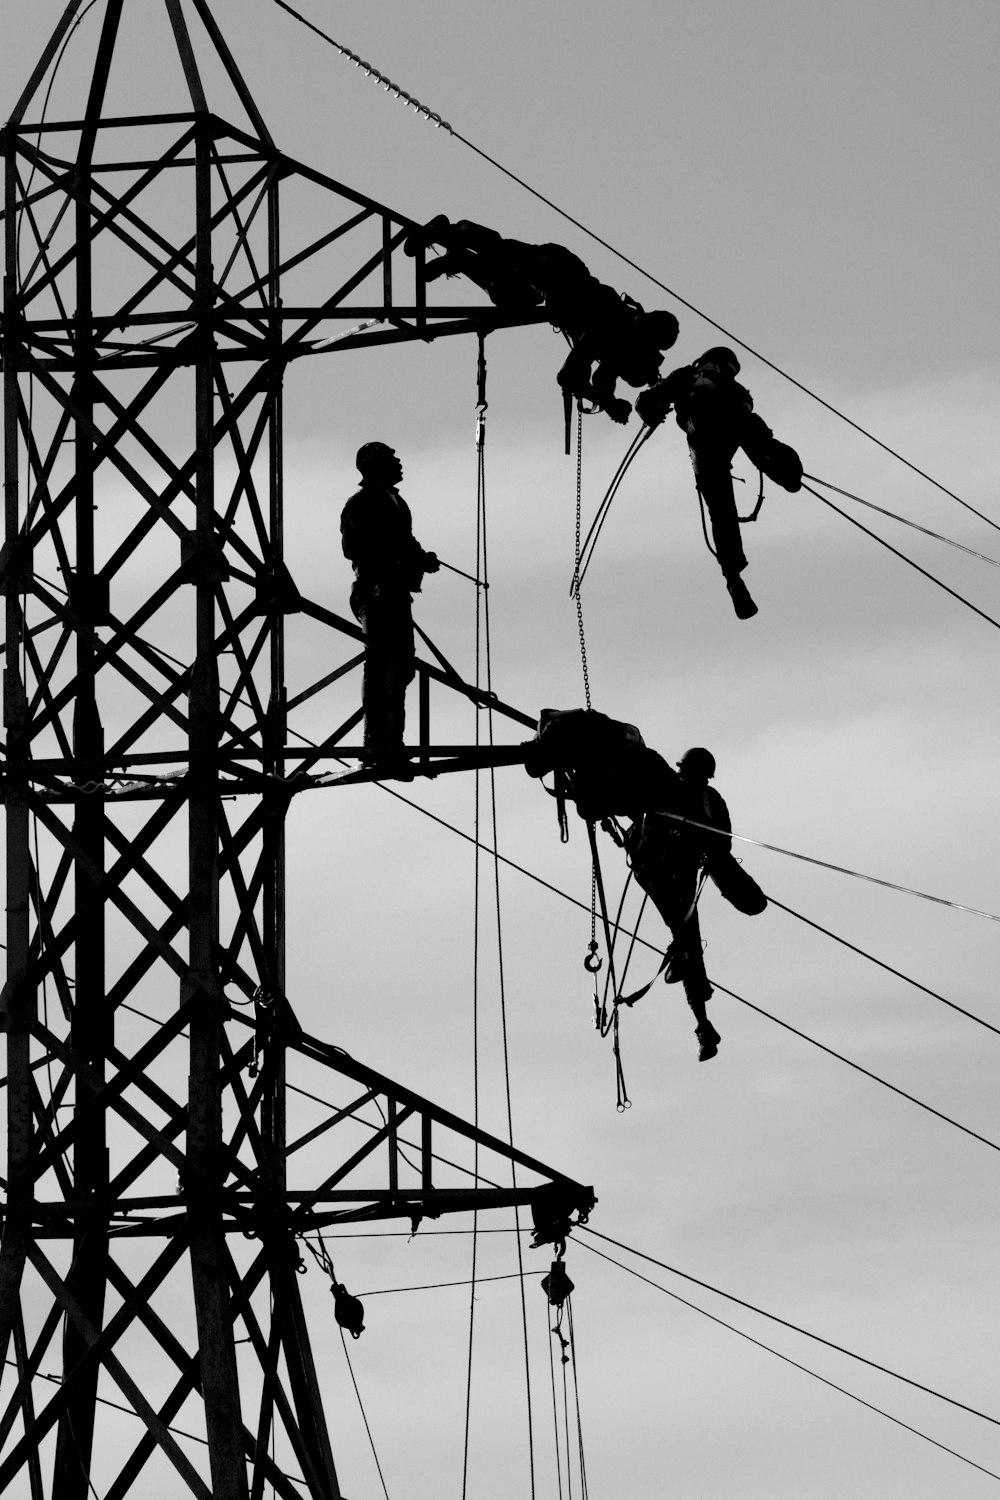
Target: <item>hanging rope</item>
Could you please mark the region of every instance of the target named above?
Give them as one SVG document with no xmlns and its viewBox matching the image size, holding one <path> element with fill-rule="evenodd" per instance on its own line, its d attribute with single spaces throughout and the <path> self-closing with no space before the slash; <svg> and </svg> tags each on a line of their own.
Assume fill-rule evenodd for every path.
<svg viewBox="0 0 1000 1500">
<path fill-rule="evenodd" d="M 563 1485 L 561 1447 L 555 1369 L 554 1348 L 552 1330 L 549 1321 L 548 1305 L 546 1305 L 545 1312 L 548 1340 L 554 1435 L 557 1484 L 557 1492 L 559 1500 L 563 1500 Z M 568 1462 L 568 1452 L 566 1456 Z"/>
<path fill-rule="evenodd" d="M 572 591 L 576 607 L 586 708 L 590 710 L 592 706 L 581 596 L 578 576 L 580 567 L 582 510 L 582 441 L 583 419 L 582 410 L 578 404 L 575 539 L 575 585 Z"/>
<path fill-rule="evenodd" d="M 480 855 L 482 851 L 480 836 L 481 775 L 478 769 L 473 776 L 474 794 L 473 970 L 472 1048 L 473 1052 L 473 1122 L 478 1132 L 479 1110 L 479 995 Z M 476 539 L 476 580 L 483 579 L 483 519 L 485 476 L 484 460 L 486 399 L 485 394 L 485 360 L 484 339 L 480 334 L 477 371 L 476 464 L 477 478 Z M 462 1500 L 466 1500 L 468 1484 L 478 1246 L 478 1208 L 473 1208 L 473 1215 L 462 1474 Z M 478 693 L 482 686 L 484 625 L 488 635 L 488 617 L 484 612 L 485 591 L 477 587 L 475 605 L 475 685 Z M 479 1145 L 476 1139 L 473 1154 L 473 1173 L 475 1186 L 479 1181 Z M 477 706 L 475 717 L 475 743 L 477 750 L 481 742 L 480 718 Z"/>
<path fill-rule="evenodd" d="M 582 1427 L 582 1421 L 575 1340 L 574 1323 L 571 1297 L 568 1296 L 566 1305 L 570 1347 L 570 1356 L 573 1379 L 580 1486 L 582 1500 L 587 1500 L 588 1490 Z"/>
<path fill-rule="evenodd" d="M 620 1113 L 632 1107 L 628 1094 L 621 1053 L 619 1005 L 619 988 L 615 975 L 614 952 L 631 878 L 631 871 L 624 885 L 613 928 L 609 920 L 605 890 L 601 870 L 594 823 L 587 822 L 592 858 L 592 935 L 589 955 L 584 964 L 594 976 L 594 1024 L 603 1040 L 611 1032 L 616 1084 L 616 1109 Z M 608 966 L 604 981 L 603 996 L 599 995 L 597 972 L 601 965 L 599 958 L 595 963 L 597 944 L 594 936 L 598 902 L 600 907 L 608 960 Z M 622 984 L 635 946 L 636 934 L 633 934 L 622 975 Z M 640 919 L 645 906 L 645 900 L 640 911 Z M 609 1018 L 609 995 L 612 1003 Z"/>
<path fill-rule="evenodd" d="M 644 426 L 629 447 L 597 511 L 581 548 L 579 541 L 579 519 L 578 521 L 576 565 L 570 587 L 570 595 L 577 595 L 588 568 L 612 503 L 628 469 L 642 446 L 654 432 L 654 427 Z"/>
<path fill-rule="evenodd" d="M 485 453 L 487 398 L 487 368 L 484 334 L 480 333 L 478 341 L 476 445 L 477 455 L 477 579 L 481 585 L 477 592 L 476 688 L 482 689 L 481 672 L 485 670 L 487 740 L 491 749 L 494 744 L 494 729 L 488 563 L 487 497 Z M 501 903 L 499 874 L 500 870 L 495 768 L 489 767 L 490 814 L 493 849 L 493 880 L 501 1031 L 508 1141 L 512 1148 L 514 1142 Z M 519 1231 L 515 1237 L 521 1305 L 524 1356 L 530 1492 L 533 1500 L 536 1488 L 534 1448 L 534 1430 L 523 1249 Z M 475 897 L 477 936 L 480 904 L 479 862 L 477 856 Z M 470 1384 L 466 1418 L 466 1446 L 468 1442 L 468 1428 L 471 1394 L 471 1360 L 472 1314 L 470 1309 Z M 476 772 L 476 797 L 477 841 L 478 835 L 480 773 Z M 512 1188 L 518 1187 L 516 1164 L 511 1163 Z M 476 969 L 477 1018 L 476 1024 L 478 1040 L 478 955 Z M 479 715 L 477 711 L 476 745 L 480 744 Z M 519 1211 L 515 1208 L 515 1227 L 520 1231 Z M 474 1284 L 470 1296 L 475 1300 Z"/>
</svg>

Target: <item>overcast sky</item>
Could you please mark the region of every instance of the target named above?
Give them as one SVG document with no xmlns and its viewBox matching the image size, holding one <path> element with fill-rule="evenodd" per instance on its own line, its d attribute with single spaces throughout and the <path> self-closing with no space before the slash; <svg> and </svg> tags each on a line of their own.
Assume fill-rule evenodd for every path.
<svg viewBox="0 0 1000 1500">
<path fill-rule="evenodd" d="M 377 85 L 269 0 L 217 0 L 213 8 L 280 148 L 417 221 L 444 211 L 528 240 L 559 240 L 643 305 L 675 310 L 682 329 L 665 369 L 720 341 L 741 340 L 991 518 L 997 506 L 997 64 L 1000 12 L 993 0 L 733 0 L 576 6 L 565 0 L 298 0 L 295 7 L 717 324 L 718 330 Z M 594 1229 L 999 1418 L 997 1037 L 776 908 L 749 920 L 707 891 L 701 912 L 708 974 L 749 1004 L 718 992 L 709 1012 L 724 1037 L 718 1059 L 701 1065 L 680 990 L 659 985 L 622 1020 L 622 1056 L 633 1109 L 616 1113 L 613 1056 L 591 1028 L 587 913 L 508 867 L 501 870 L 502 945 L 515 1139 L 522 1149 L 596 1188 Z M 671 761 L 692 743 L 710 746 L 737 833 L 991 913 L 998 913 L 997 630 L 812 497 L 773 489 L 745 538 L 758 617 L 740 623 L 704 544 L 684 442 L 671 421 L 645 447 L 620 490 L 582 593 L 594 707 L 632 723 Z M 569 1247 L 587 1475 L 593 1500 L 979 1499 L 998 1483 L 591 1254 L 581 1233 Z M 473 848 L 419 811 L 473 829 L 473 785 L 459 777 L 401 787 L 405 801 L 375 786 L 314 792 L 292 804 L 289 826 L 289 992 L 303 1026 L 468 1118 L 473 1110 Z M 475 568 L 475 345 L 471 339 L 309 360 L 289 375 L 286 435 L 289 565 L 302 592 L 344 614 L 350 579 L 337 532 L 359 442 L 379 437 L 400 452 L 418 537 L 460 568 Z M 567 591 L 572 564 L 576 464 L 563 456 L 558 335 L 540 326 L 490 336 L 487 468 L 493 688 L 525 713 L 584 702 L 576 619 Z M 391 1500 L 460 1495 L 469 1294 L 462 1287 L 370 1298 L 367 1332 L 351 1353 Z M 998 1026 L 997 923 L 746 845 L 735 848 L 769 895 Z M 739 351 L 758 411 L 815 475 L 1000 561 L 1000 536 L 753 355 Z M 530 1493 L 516 1282 L 491 1282 L 477 1293 L 469 1494 Z M 823 1350 L 634 1258 L 633 1268 L 1000 1475 L 997 1429 Z M 561 846 L 551 801 L 515 767 L 496 774 L 500 852 L 587 904 L 591 875 L 583 824 Z M 468 1239 L 420 1237 L 337 1245 L 337 1274 L 358 1292 L 469 1278 Z M 343 1492 L 356 1500 L 380 1490 L 317 1272 L 318 1347 Z M 836 502 L 999 621 L 996 569 L 845 501 Z M 486 1129 L 505 1132 L 495 927 L 485 900 L 480 938 L 480 1111 Z M 416 617 L 459 670 L 474 671 L 475 589 L 445 572 L 428 580 Z M 6 115 L 62 9 L 57 0 L 5 0 L 0 81 Z M 539 1497 L 556 1495 L 543 1297 L 529 1282 Z M 130 80 L 183 108 L 177 80 L 141 33 L 160 24 L 161 0 L 128 0 Z M 593 415 L 584 422 L 584 524 L 588 524 L 634 432 Z M 68 49 L 49 109 L 54 118 L 77 107 L 100 1 Z M 289 690 L 319 674 L 329 639 L 297 620 L 289 623 Z M 751 1009 L 756 1006 L 987 1138 L 994 1151 Z M 480 1275 L 515 1271 L 511 1235 L 494 1235 L 480 1252 Z M 625 877 L 620 856 L 604 842 L 605 875 L 616 898 Z M 634 959 L 635 980 L 650 978 L 657 959 L 648 949 Z"/>
</svg>

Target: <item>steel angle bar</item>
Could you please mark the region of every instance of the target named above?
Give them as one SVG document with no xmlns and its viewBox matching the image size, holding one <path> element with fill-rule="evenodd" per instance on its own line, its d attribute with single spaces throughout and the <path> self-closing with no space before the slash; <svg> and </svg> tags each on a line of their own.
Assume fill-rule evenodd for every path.
<svg viewBox="0 0 1000 1500">
<path fill-rule="evenodd" d="M 29 1249 L 29 1259 L 59 1305 L 92 1350 L 100 1354 L 102 1364 L 137 1414 L 142 1418 L 190 1491 L 201 1500 L 213 1500 L 212 1493 L 114 1354 L 108 1348 L 107 1331 L 99 1333 L 41 1250 L 36 1246 Z M 36 1419 L 34 1426 L 14 1448 L 6 1460 L 0 1463 L 0 1491 L 4 1490 L 32 1449 L 37 1450 L 46 1433 L 61 1414 L 71 1393 L 70 1375 Z"/>
<path fill-rule="evenodd" d="M 289 713 L 302 703 L 306 703 L 333 683 L 337 682 L 349 672 L 353 672 L 355 667 L 360 667 L 365 658 L 364 651 L 359 651 L 357 655 L 327 674 L 312 685 L 288 700 L 285 706 Z"/>
</svg>

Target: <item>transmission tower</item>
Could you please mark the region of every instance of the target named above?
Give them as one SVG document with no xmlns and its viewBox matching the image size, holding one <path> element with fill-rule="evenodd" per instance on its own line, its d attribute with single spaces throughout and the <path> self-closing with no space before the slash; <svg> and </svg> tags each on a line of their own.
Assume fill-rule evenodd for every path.
<svg viewBox="0 0 1000 1500">
<path fill-rule="evenodd" d="M 205 0 L 142 5 L 142 53 L 178 81 L 176 111 L 113 115 L 107 103 L 135 5 L 71 0 L 3 133 L 5 269 L 2 340 L 5 457 L 3 798 L 6 808 L 7 978 L 0 1001 L 6 1044 L 6 1194 L 0 1264 L 0 1491 L 37 1500 L 86 1500 L 98 1463 L 103 1500 L 120 1500 L 139 1485 L 219 1500 L 341 1495 L 298 1280 L 302 1239 L 335 1224 L 526 1204 L 563 1226 L 591 1205 L 591 1192 L 301 1030 L 285 997 L 285 818 L 292 797 L 330 776 L 359 720 L 363 642 L 357 626 L 300 596 L 283 562 L 282 381 L 293 359 L 532 322 L 481 307 L 428 306 L 423 258 L 400 253 L 410 221 L 277 150 Z M 419 663 L 419 775 L 491 763 L 491 752 L 433 742 L 432 692 L 486 701 L 439 656 Z M 87 13 L 96 44 L 84 108 L 75 121 L 48 121 L 46 86 Z M 285 688 L 284 631 L 291 612 L 311 616 L 343 659 L 319 679 Z M 295 716 L 330 706 L 337 691 L 351 700 L 332 730 L 305 746 Z M 225 81 L 237 124 L 213 112 L 205 96 L 208 76 Z M 533 721 L 494 700 L 495 709 L 527 727 Z"/>
</svg>

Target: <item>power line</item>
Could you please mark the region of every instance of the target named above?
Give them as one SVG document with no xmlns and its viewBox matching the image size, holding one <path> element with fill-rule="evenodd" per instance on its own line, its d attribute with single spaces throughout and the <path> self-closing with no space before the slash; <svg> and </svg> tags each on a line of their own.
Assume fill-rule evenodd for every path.
<svg viewBox="0 0 1000 1500">
<path fill-rule="evenodd" d="M 869 528 L 806 483 L 802 488 L 840 515 L 918 572 L 989 623 L 1000 629 L 1000 622 L 988 614 L 896 548 Z"/>
<path fill-rule="evenodd" d="M 712 979 L 714 988 L 728 995 L 740 1003 L 865 1076 L 967 1135 L 996 1151 L 1000 1151 L 1000 1145 L 966 1126 L 883 1078 L 879 1075 L 855 1062 L 783 1020 L 766 1011 Z"/>
<path fill-rule="evenodd" d="M 437 1283 L 400 1287 L 385 1288 L 358 1292 L 356 1294 L 360 1299 L 380 1295 L 481 1285 L 485 1283 L 513 1279 L 522 1281 L 527 1276 L 543 1276 L 546 1272 L 542 1269 L 535 1271 L 527 1270 L 490 1276 L 480 1276 L 474 1280 L 464 1279 Z M 471 1234 L 471 1230 L 461 1232 Z"/>
<path fill-rule="evenodd" d="M 1000 569 L 1000 561 L 983 554 L 952 539 L 918 524 L 907 518 L 810 474 L 804 474 L 803 477 L 863 506 L 951 547 Z"/>
<path fill-rule="evenodd" d="M 712 979 L 713 986 L 753 1011 L 792 1033 L 884 1087 L 906 1099 L 950 1125 L 995 1150 L 1000 1151 L 1000 1145 L 976 1132 L 886 1080 L 871 1070 L 865 1068 L 786 1022 L 750 1002 L 725 986 Z M 461 830 L 419 804 L 387 787 L 382 788 L 391 795 L 416 810 L 468 841 L 472 841 L 472 836 Z M 501 855 L 496 855 L 499 859 L 583 910 L 590 912 L 588 905 L 558 888 L 512 861 Z M 654 952 L 662 952 L 660 948 L 624 928 L 623 932 Z M 681 819 L 680 821 L 689 822 L 694 820 Z M 927 899 L 936 900 L 941 898 L 928 897 Z M 880 885 L 887 882 L 875 881 Z M 953 905 L 949 901 L 944 905 Z M 712 829 L 716 834 L 719 829 Z M 985 913 L 976 913 L 982 915 L 990 915 Z M 768 849 L 772 846 L 763 845 Z M 848 871 L 844 873 L 855 873 Z"/>
<path fill-rule="evenodd" d="M 1000 923 L 1000 915 L 995 914 L 877 877 L 778 846 L 732 832 L 727 832 L 727 837 L 825 869 L 937 904 Z M 664 815 L 673 821 L 704 830 L 718 836 L 720 831 L 717 826 L 667 811 Z"/>
<path fill-rule="evenodd" d="M 725 327 L 503 164 L 403 90 L 375 68 L 303 16 L 284 0 L 274 0 L 277 5 L 325 41 L 387 90 L 415 109 L 554 212 L 724 336 L 727 340 L 734 343 L 937 489 L 999 532 L 1000 525 L 864 427 L 730 330 Z"/>
<path fill-rule="evenodd" d="M 768 904 L 778 908 L 876 965 L 979 1025 L 999 1036 L 1000 1029 L 982 1017 L 966 1009 L 897 969 L 780 901 L 769 893 Z"/>
<path fill-rule="evenodd" d="M 585 1225 L 580 1225 L 588 1234 L 697 1286 L 781 1326 L 934 1397 L 1000 1428 L 1000 1418 L 992 1416 L 867 1357 L 770 1312 L 643 1252 L 637 1250 Z"/>
<path fill-rule="evenodd" d="M 587 1250 L 691 1309 L 750 1343 L 844 1395 L 850 1399 L 928 1442 L 952 1456 L 995 1479 L 1000 1480 L 1000 1476 L 962 1454 L 933 1438 L 921 1430 L 898 1418 L 789 1356 L 784 1354 L 714 1314 L 656 1282 L 648 1277 L 581 1240 L 577 1242 Z M 994 1418 L 984 1417 L 988 1421 L 994 1421 Z M 950 1399 L 942 1396 L 943 1401 Z M 644 1255 L 644 1259 L 653 1260 Z M 976 1411 L 976 1415 L 984 1416 Z M 603 1240 L 608 1237 L 600 1236 Z M 617 1243 L 611 1239 L 610 1243 Z"/>
</svg>

